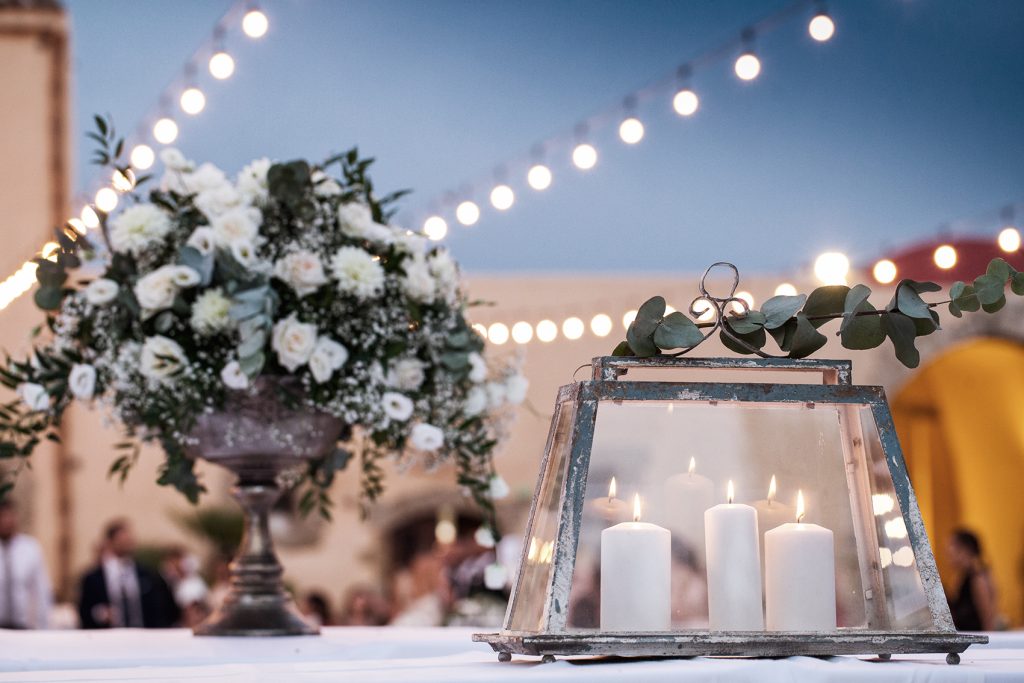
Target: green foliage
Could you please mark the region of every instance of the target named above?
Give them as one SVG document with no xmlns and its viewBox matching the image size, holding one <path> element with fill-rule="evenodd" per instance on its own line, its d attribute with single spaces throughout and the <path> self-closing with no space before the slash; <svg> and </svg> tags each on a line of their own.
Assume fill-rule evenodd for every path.
<svg viewBox="0 0 1024 683">
<path fill-rule="evenodd" d="M 834 320 L 841 320 L 837 333 L 843 347 L 853 350 L 878 348 L 887 338 L 891 341 L 896 357 L 907 367 L 918 367 L 920 355 L 915 345 L 916 339 L 941 329 L 937 308 L 945 304 L 952 315 L 960 317 L 966 312 L 995 313 L 1006 305 L 1006 284 L 1014 295 L 1024 296 L 1024 272 L 1018 272 L 1004 260 L 997 258 L 990 263 L 986 272 L 969 284 L 957 282 L 950 287 L 948 301 L 926 303 L 922 294 L 941 291 L 941 286 L 932 282 L 900 281 L 891 300 L 884 309 L 878 309 L 870 301 L 871 289 L 864 285 L 818 287 L 808 295 L 776 296 L 765 301 L 761 309 L 729 314 L 713 322 L 696 322 L 677 311 L 666 316 L 667 305 L 664 297 L 656 296 L 644 303 L 627 331 L 627 339 L 617 345 L 612 354 L 618 356 L 652 357 L 669 351 L 678 356 L 696 347 L 716 330 L 724 346 L 735 353 L 771 356 L 763 350 L 770 336 L 781 352 L 792 359 L 808 357 L 825 346 L 829 339 L 818 330 Z M 718 304 L 724 311 L 726 302 L 719 299 Z M 713 328 L 705 334 L 700 328 Z"/>
</svg>

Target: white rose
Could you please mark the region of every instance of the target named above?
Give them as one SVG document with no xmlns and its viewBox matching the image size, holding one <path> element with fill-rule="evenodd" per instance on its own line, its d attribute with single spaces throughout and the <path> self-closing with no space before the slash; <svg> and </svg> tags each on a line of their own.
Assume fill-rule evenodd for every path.
<svg viewBox="0 0 1024 683">
<path fill-rule="evenodd" d="M 379 295 L 383 288 L 385 280 L 385 273 L 379 262 L 363 249 L 356 247 L 342 247 L 335 254 L 331 262 L 331 271 L 338 283 L 338 288 L 342 293 L 354 295 L 357 299 L 366 299 Z"/>
<path fill-rule="evenodd" d="M 180 265 L 172 266 L 171 275 L 172 280 L 177 287 L 182 288 L 192 287 L 198 285 L 201 279 L 199 273 L 191 267 Z"/>
<path fill-rule="evenodd" d="M 486 362 L 480 354 L 476 352 L 471 352 L 468 357 L 470 366 L 469 379 L 475 383 L 481 383 L 487 379 L 488 369 Z"/>
<path fill-rule="evenodd" d="M 127 252 L 137 256 L 152 245 L 161 241 L 170 232 L 172 225 L 170 218 L 164 211 L 152 204 L 137 204 L 126 209 L 111 221 L 109 236 L 111 249 L 116 252 Z"/>
<path fill-rule="evenodd" d="M 86 364 L 74 364 L 69 374 L 68 383 L 69 391 L 77 398 L 83 400 L 88 400 L 92 398 L 94 394 L 97 374 L 93 366 Z"/>
<path fill-rule="evenodd" d="M 341 186 L 332 178 L 326 175 L 323 171 L 318 170 L 311 173 L 311 181 L 314 187 L 314 195 L 321 197 L 328 197 L 340 195 L 343 191 Z"/>
<path fill-rule="evenodd" d="M 255 242 L 258 235 L 259 225 L 261 221 L 261 213 L 256 209 L 241 207 L 231 209 L 211 220 L 211 226 L 214 234 L 214 238 L 217 245 L 226 247 L 236 240 L 243 239 Z"/>
<path fill-rule="evenodd" d="M 468 417 L 472 417 L 478 415 L 486 409 L 488 404 L 488 396 L 486 390 L 478 386 L 474 386 L 467 394 L 466 400 L 463 409 L 463 413 Z"/>
<path fill-rule="evenodd" d="M 327 282 L 323 267 L 318 257 L 314 252 L 307 250 L 299 250 L 288 254 L 276 262 L 274 270 L 275 277 L 289 285 L 300 298 L 316 291 L 319 287 Z"/>
<path fill-rule="evenodd" d="M 174 279 L 176 266 L 163 266 L 138 279 L 134 287 L 134 293 L 141 307 L 149 314 L 172 307 L 178 288 Z"/>
<path fill-rule="evenodd" d="M 30 411 L 44 411 L 48 409 L 50 405 L 50 398 L 45 388 L 41 385 L 36 383 L 26 382 L 18 385 L 16 389 L 17 394 Z"/>
<path fill-rule="evenodd" d="M 508 378 L 505 384 L 505 391 L 508 402 L 514 405 L 520 405 L 526 398 L 529 386 L 529 381 L 522 375 L 517 374 Z"/>
<path fill-rule="evenodd" d="M 369 206 L 360 202 L 350 202 L 352 203 L 343 204 L 338 207 L 338 216 L 341 226 L 343 232 L 351 236 L 358 237 L 365 237 L 370 228 L 375 223 Z"/>
<path fill-rule="evenodd" d="M 441 447 L 444 443 L 444 434 L 442 430 L 435 426 L 423 423 L 414 426 L 410 434 L 410 440 L 414 448 L 421 451 L 430 452 L 435 451 Z"/>
<path fill-rule="evenodd" d="M 202 226 L 195 229 L 186 241 L 186 245 L 196 249 L 204 256 L 208 255 L 213 252 L 215 244 L 215 234 L 211 227 Z"/>
<path fill-rule="evenodd" d="M 459 278 L 458 267 L 447 251 L 441 250 L 434 254 L 429 260 L 430 270 L 434 277 L 437 293 L 441 298 L 450 303 L 456 299 L 458 292 Z"/>
<path fill-rule="evenodd" d="M 495 474 L 489 479 L 489 489 L 490 497 L 495 500 L 500 500 L 506 498 L 510 492 L 510 488 L 503 478 L 499 475 Z"/>
<path fill-rule="evenodd" d="M 386 383 L 392 387 L 408 391 L 414 391 L 420 388 L 425 378 L 424 363 L 416 359 L 410 358 L 398 360 L 388 372 L 386 378 Z"/>
<path fill-rule="evenodd" d="M 403 290 L 411 299 L 424 303 L 430 303 L 434 301 L 436 294 L 436 286 L 427 261 L 422 255 L 417 254 L 403 262 L 402 267 L 406 273 L 402 281 Z"/>
<path fill-rule="evenodd" d="M 272 349 L 276 352 L 278 360 L 289 372 L 293 372 L 300 366 L 308 362 L 316 344 L 317 338 L 317 330 L 313 324 L 299 322 L 296 316 L 293 312 L 290 316 L 275 323 L 272 335 Z"/>
<path fill-rule="evenodd" d="M 220 288 L 213 288 L 205 291 L 197 297 L 191 308 L 190 324 L 197 333 L 207 335 L 213 334 L 231 327 L 232 321 L 230 317 L 231 300 L 225 296 Z"/>
<path fill-rule="evenodd" d="M 236 189 L 228 184 L 201 191 L 194 199 L 194 205 L 211 221 L 229 210 L 241 206 L 243 202 L 243 197 Z"/>
<path fill-rule="evenodd" d="M 198 194 L 209 191 L 218 189 L 228 184 L 227 179 L 223 171 L 211 163 L 207 162 L 202 164 L 195 170 L 182 176 L 185 187 L 189 193 Z"/>
<path fill-rule="evenodd" d="M 413 401 L 406 396 L 396 392 L 385 392 L 382 397 L 382 407 L 386 415 L 393 420 L 402 421 L 406 421 L 412 416 L 414 409 Z"/>
<path fill-rule="evenodd" d="M 474 539 L 477 544 L 478 545 L 484 548 L 493 548 L 495 545 L 495 540 L 491 529 L 485 525 L 481 525 L 474 534 Z"/>
<path fill-rule="evenodd" d="M 309 360 L 310 370 L 316 382 L 321 383 L 326 382 L 334 372 L 342 367 L 348 358 L 348 350 L 341 344 L 327 337 L 321 336 L 317 341 Z"/>
<path fill-rule="evenodd" d="M 187 358 L 181 346 L 176 342 L 164 336 L 157 335 L 146 338 L 142 348 L 139 361 L 140 371 L 144 377 L 159 382 L 167 382 L 187 364 Z"/>
<path fill-rule="evenodd" d="M 427 238 L 422 235 L 408 231 L 400 231 L 397 235 L 396 244 L 401 250 L 414 255 L 424 255 L 429 247 L 429 242 Z"/>
<path fill-rule="evenodd" d="M 86 301 L 90 304 L 96 306 L 101 306 L 111 302 L 116 298 L 119 292 L 119 286 L 115 281 L 104 278 L 99 278 L 89 283 L 84 290 Z"/>
<path fill-rule="evenodd" d="M 267 175 L 272 163 L 268 158 L 262 158 L 253 161 L 242 170 L 237 180 L 237 188 L 247 199 L 251 203 L 264 200 L 268 197 L 268 188 Z"/>
<path fill-rule="evenodd" d="M 160 151 L 159 158 L 168 170 L 179 171 L 190 171 L 193 166 L 192 162 L 188 161 L 179 149 L 171 147 L 167 147 Z"/>
<path fill-rule="evenodd" d="M 242 370 L 238 361 L 232 361 L 225 365 L 220 374 L 222 381 L 228 388 L 236 390 L 243 390 L 248 388 L 250 384 L 249 379 Z"/>
<path fill-rule="evenodd" d="M 486 389 L 488 397 L 488 404 L 490 409 L 494 410 L 502 406 L 507 399 L 505 386 L 497 382 L 490 382 L 486 384 Z"/>
<path fill-rule="evenodd" d="M 230 250 L 233 257 L 238 263 L 251 270 L 258 263 L 258 259 L 255 247 L 250 239 L 240 238 L 230 242 Z"/>
</svg>

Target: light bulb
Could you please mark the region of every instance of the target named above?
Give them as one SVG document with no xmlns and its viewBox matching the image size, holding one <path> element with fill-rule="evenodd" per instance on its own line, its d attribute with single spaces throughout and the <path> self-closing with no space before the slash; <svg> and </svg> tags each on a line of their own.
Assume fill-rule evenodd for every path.
<svg viewBox="0 0 1024 683">
<path fill-rule="evenodd" d="M 67 220 L 67 224 L 71 226 L 74 230 L 80 234 L 86 234 L 88 230 L 81 218 L 73 217 Z"/>
<path fill-rule="evenodd" d="M 878 283 L 885 284 L 890 284 L 896 279 L 897 273 L 897 268 L 895 263 L 888 259 L 882 259 L 875 264 L 872 271 L 873 276 Z"/>
<path fill-rule="evenodd" d="M 513 204 L 515 200 L 514 190 L 506 184 L 501 184 L 494 187 L 490 194 L 490 201 L 493 207 L 500 211 L 504 211 L 510 208 Z"/>
<path fill-rule="evenodd" d="M 434 241 L 438 241 L 444 238 L 448 231 L 448 226 L 445 220 L 439 216 L 435 215 L 426 219 L 423 226 L 423 230 L 427 237 Z"/>
<path fill-rule="evenodd" d="M 743 311 L 741 307 L 733 301 L 732 308 L 738 313 L 742 313 L 744 314 L 754 308 L 755 301 L 753 295 L 747 291 L 740 291 L 735 294 L 734 297 L 739 299 L 744 302 L 748 307 Z"/>
<path fill-rule="evenodd" d="M 509 329 L 505 324 L 498 322 L 500 323 L 494 323 L 489 326 L 487 335 L 490 342 L 497 345 L 501 345 L 507 342 L 509 338 Z"/>
<path fill-rule="evenodd" d="M 479 323 L 474 323 L 472 326 L 472 330 L 482 338 L 486 340 L 487 336 L 487 327 Z"/>
<path fill-rule="evenodd" d="M 154 124 L 153 131 L 154 138 L 161 144 L 170 144 L 178 137 L 178 127 L 175 121 L 169 118 L 161 118 Z"/>
<path fill-rule="evenodd" d="M 583 142 L 575 147 L 572 154 L 572 160 L 575 166 L 582 170 L 588 170 L 594 167 L 597 162 L 597 150 L 591 145 Z"/>
<path fill-rule="evenodd" d="M 935 251 L 933 255 L 935 265 L 941 269 L 947 270 L 952 268 L 956 265 L 958 256 L 956 250 L 951 245 L 940 245 Z"/>
<path fill-rule="evenodd" d="M 552 184 L 552 174 L 549 168 L 541 164 L 537 164 L 530 168 L 527 177 L 528 183 L 531 188 L 540 191 L 547 189 Z"/>
<path fill-rule="evenodd" d="M 512 340 L 519 344 L 525 344 L 531 341 L 533 337 L 533 328 L 530 323 L 523 321 L 519 321 L 512 326 L 511 332 Z"/>
<path fill-rule="evenodd" d="M 94 229 L 98 227 L 100 223 L 99 218 L 95 211 L 88 205 L 81 210 L 80 215 L 82 221 L 86 228 L 90 229 Z"/>
<path fill-rule="evenodd" d="M 619 135 L 623 142 L 631 145 L 640 142 L 644 136 L 644 127 L 641 121 L 634 117 L 625 118 L 620 124 L 619 129 Z"/>
<path fill-rule="evenodd" d="M 825 285 L 839 285 L 846 284 L 846 278 L 849 272 L 850 266 L 849 260 L 844 254 L 837 252 L 827 252 L 818 256 L 814 264 L 814 271 L 817 278 Z"/>
<path fill-rule="evenodd" d="M 627 311 L 623 316 L 622 321 L 623 328 L 628 330 L 629 327 L 636 318 L 639 312 L 636 309 Z"/>
<path fill-rule="evenodd" d="M 117 192 L 122 193 L 129 192 L 135 186 L 135 174 L 128 168 L 126 173 L 122 173 L 120 170 L 116 169 L 112 172 L 111 181 L 112 186 Z"/>
<path fill-rule="evenodd" d="M 699 104 L 699 98 L 693 91 L 687 88 L 677 92 L 673 99 L 673 109 L 681 116 L 691 116 L 698 110 Z"/>
<path fill-rule="evenodd" d="M 545 343 L 553 341 L 557 336 L 558 329 L 556 324 L 550 320 L 546 319 L 539 322 L 535 327 L 537 339 Z"/>
<path fill-rule="evenodd" d="M 1018 251 L 1021 246 L 1021 234 L 1014 226 L 1008 226 L 999 233 L 997 241 L 999 247 L 1002 251 L 1010 253 Z"/>
<path fill-rule="evenodd" d="M 607 314 L 601 313 L 594 316 L 591 321 L 590 324 L 591 331 L 597 336 L 602 338 L 607 336 L 611 333 L 613 326 L 612 319 Z"/>
<path fill-rule="evenodd" d="M 797 290 L 795 286 L 789 283 L 784 282 L 778 285 L 773 293 L 777 296 L 793 296 L 797 294 Z"/>
<path fill-rule="evenodd" d="M 834 35 L 835 29 L 835 25 L 832 19 L 826 13 L 818 13 L 810 22 L 808 26 L 808 30 L 811 37 L 818 42 L 826 42 Z"/>
<path fill-rule="evenodd" d="M 211 56 L 208 65 L 209 71 L 212 76 L 220 81 L 228 78 L 233 75 L 235 68 L 235 63 L 231 55 L 223 51 L 219 51 Z"/>
<path fill-rule="evenodd" d="M 750 81 L 757 78 L 761 70 L 761 63 L 757 56 L 751 52 L 746 52 L 737 58 L 734 68 L 736 74 L 741 80 Z"/>
<path fill-rule="evenodd" d="M 583 321 L 577 317 L 570 317 L 565 320 L 562 325 L 562 332 L 565 337 L 570 340 L 574 340 L 578 339 L 583 335 L 585 328 Z"/>
<path fill-rule="evenodd" d="M 118 201 L 118 194 L 111 187 L 103 187 L 95 195 L 95 202 L 96 207 L 105 213 L 109 213 L 117 207 Z"/>
<path fill-rule="evenodd" d="M 206 100 L 205 96 L 202 91 L 195 87 L 190 87 L 183 92 L 179 100 L 181 108 L 184 112 L 190 115 L 195 115 L 201 112 L 205 108 Z"/>
<path fill-rule="evenodd" d="M 692 304 L 691 310 L 697 315 L 697 321 L 704 322 L 712 320 L 717 316 L 716 310 L 710 302 L 704 299 L 700 299 Z"/>
<path fill-rule="evenodd" d="M 140 170 L 150 169 L 155 161 L 155 154 L 153 150 L 150 146 L 143 144 L 135 146 L 132 150 L 130 156 L 131 165 Z"/>
<path fill-rule="evenodd" d="M 471 201 L 464 201 L 457 206 L 456 211 L 456 218 L 463 226 L 471 226 L 477 223 L 480 217 L 480 210 L 477 204 Z"/>
<path fill-rule="evenodd" d="M 269 26 L 268 20 L 265 14 L 258 9 L 252 9 L 245 14 L 242 23 L 242 27 L 245 34 L 251 38 L 259 38 L 266 34 Z"/>
</svg>

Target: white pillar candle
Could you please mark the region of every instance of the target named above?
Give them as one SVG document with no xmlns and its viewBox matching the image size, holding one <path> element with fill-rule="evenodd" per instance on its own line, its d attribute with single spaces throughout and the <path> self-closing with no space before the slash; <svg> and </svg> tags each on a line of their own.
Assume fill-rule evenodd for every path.
<svg viewBox="0 0 1024 683">
<path fill-rule="evenodd" d="M 626 502 L 621 500 L 616 497 L 617 489 L 616 477 L 612 477 L 609 486 L 609 492 L 607 497 L 601 497 L 591 500 L 589 504 L 591 508 L 598 515 L 606 522 L 616 522 L 628 519 L 628 507 Z"/>
<path fill-rule="evenodd" d="M 733 481 L 728 482 L 728 503 L 716 505 L 705 512 L 707 580 L 708 589 L 709 625 L 712 630 L 739 630 L 756 631 L 765 629 L 762 605 L 762 584 L 759 554 L 757 517 L 755 509 L 748 505 L 733 503 L 734 493 Z"/>
<path fill-rule="evenodd" d="M 671 536 L 668 530 L 653 524 L 640 522 L 640 502 L 638 494 L 634 500 L 634 521 L 621 523 L 601 531 L 601 578 L 600 625 L 602 631 L 668 631 L 671 624 Z"/>
<path fill-rule="evenodd" d="M 684 542 L 703 560 L 705 549 L 705 535 L 704 512 L 714 504 L 714 486 L 710 479 L 695 472 L 696 466 L 695 458 L 690 458 L 688 472 L 675 475 L 666 480 L 664 491 L 663 519 L 675 538 Z"/>
<path fill-rule="evenodd" d="M 787 523 L 765 533 L 765 580 L 767 629 L 775 631 L 836 631 L 835 568 L 833 532 L 818 525 L 802 523 L 804 512 L 802 490 L 798 495 L 796 523 Z"/>
</svg>

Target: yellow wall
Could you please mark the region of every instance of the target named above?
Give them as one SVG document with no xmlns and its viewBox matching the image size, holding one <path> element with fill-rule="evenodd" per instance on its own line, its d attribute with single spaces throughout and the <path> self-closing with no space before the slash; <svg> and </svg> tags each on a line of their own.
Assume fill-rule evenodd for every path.
<svg viewBox="0 0 1024 683">
<path fill-rule="evenodd" d="M 897 428 L 942 574 L 948 585 L 956 578 L 947 561 L 946 548 L 951 530 L 960 525 L 978 532 L 1000 592 L 1000 608 L 1013 625 L 1024 624 L 1024 517 L 1021 513 L 1021 484 L 1024 479 L 1024 345 L 1001 339 L 989 338 L 970 341 L 954 348 L 929 363 L 900 391 L 892 405 Z"/>
</svg>

